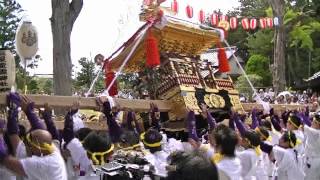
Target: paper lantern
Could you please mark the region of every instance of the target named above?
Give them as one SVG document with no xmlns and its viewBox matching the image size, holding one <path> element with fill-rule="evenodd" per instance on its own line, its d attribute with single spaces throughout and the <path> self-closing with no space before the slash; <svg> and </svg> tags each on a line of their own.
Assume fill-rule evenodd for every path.
<svg viewBox="0 0 320 180">
<path fill-rule="evenodd" d="M 31 22 L 27 21 L 26 21 L 22 23 L 22 24 L 18 29 L 16 35 L 16 40 L 15 38 L 17 51 L 20 57 L 26 60 L 27 59 L 32 59 L 36 54 L 38 50 L 38 35 L 35 26 L 33 26 Z"/>
<path fill-rule="evenodd" d="M 273 28 L 273 19 L 271 18 L 267 18 L 266 20 L 267 24 L 268 29 L 269 28 Z"/>
<path fill-rule="evenodd" d="M 274 19 L 274 26 L 279 26 L 279 19 L 280 18 L 276 17 Z"/>
<path fill-rule="evenodd" d="M 218 16 L 218 14 L 214 13 L 212 14 L 211 14 L 210 18 L 210 22 L 211 26 L 217 26 L 219 21 Z"/>
<path fill-rule="evenodd" d="M 199 19 L 200 23 L 204 23 L 205 21 L 205 14 L 203 10 L 200 10 L 199 13 Z"/>
<path fill-rule="evenodd" d="M 249 19 L 247 18 L 243 18 L 241 21 L 242 26 L 244 30 L 248 30 L 250 28 Z"/>
<path fill-rule="evenodd" d="M 237 18 L 235 17 L 231 17 L 230 20 L 230 28 L 232 29 L 236 29 L 238 25 Z"/>
<path fill-rule="evenodd" d="M 193 8 L 192 7 L 188 5 L 186 8 L 186 13 L 188 18 L 192 18 L 193 16 Z"/>
<path fill-rule="evenodd" d="M 0 86 L 0 92 L 4 92 L 10 90 L 12 86 L 15 86 L 16 70 L 15 60 L 13 54 L 9 51 L 11 50 L 0 50 L 0 62 L 2 66 L 1 69 L 2 69 L 0 72 L 1 81 Z"/>
<path fill-rule="evenodd" d="M 255 30 L 257 27 L 257 20 L 255 19 L 251 19 L 250 22 L 250 28 L 251 30 Z"/>
<path fill-rule="evenodd" d="M 259 25 L 261 29 L 265 29 L 266 27 L 266 18 L 260 18 L 259 23 Z"/>
<path fill-rule="evenodd" d="M 220 15 L 220 21 L 228 21 L 228 16 L 224 15 Z"/>
<path fill-rule="evenodd" d="M 178 13 L 178 2 L 175 0 L 171 3 L 171 9 L 173 12 Z"/>
</svg>

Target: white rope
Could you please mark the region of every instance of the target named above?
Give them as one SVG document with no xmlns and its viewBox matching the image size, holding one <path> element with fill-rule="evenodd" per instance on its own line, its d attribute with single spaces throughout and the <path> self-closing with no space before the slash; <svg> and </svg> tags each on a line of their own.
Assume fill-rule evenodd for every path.
<svg viewBox="0 0 320 180">
<path fill-rule="evenodd" d="M 102 67 L 100 67 L 95 78 L 91 84 L 89 89 L 85 95 L 87 97 L 88 97 L 94 86 L 99 77 L 102 70 Z"/>
<path fill-rule="evenodd" d="M 148 28 L 152 26 L 152 24 L 148 24 L 140 33 L 138 36 L 138 38 L 135 43 L 133 47 L 128 55 L 121 65 L 119 69 L 116 73 L 114 78 L 113 78 L 111 82 L 107 88 L 106 90 L 108 93 L 110 89 L 122 71 L 124 67 L 127 63 L 128 61 L 131 57 L 133 53 L 139 44 L 142 40 L 144 35 Z"/>
<path fill-rule="evenodd" d="M 251 82 L 243 68 L 238 59 L 236 55 L 235 57 L 235 53 L 232 53 L 232 56 L 235 58 L 236 62 L 240 68 L 244 76 L 248 82 L 254 94 L 256 94 L 256 90 L 253 85 L 252 82 Z M 229 43 L 225 40 L 224 39 L 224 43 L 230 48 L 230 47 Z"/>
</svg>

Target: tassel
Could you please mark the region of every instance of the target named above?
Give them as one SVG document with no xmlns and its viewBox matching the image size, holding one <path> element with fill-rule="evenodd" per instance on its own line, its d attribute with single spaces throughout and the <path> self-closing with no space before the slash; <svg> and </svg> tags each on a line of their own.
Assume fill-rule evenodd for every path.
<svg viewBox="0 0 320 180">
<path fill-rule="evenodd" d="M 219 67 L 219 71 L 222 72 L 228 72 L 230 71 L 230 67 L 229 64 L 225 50 L 221 45 L 222 44 L 218 44 L 218 55 Z"/>
<path fill-rule="evenodd" d="M 106 89 L 112 81 L 115 76 L 115 73 L 111 71 L 108 67 L 108 65 L 106 65 L 107 68 L 105 70 L 105 83 Z M 109 90 L 109 96 L 114 96 L 118 94 L 117 86 L 117 82 L 115 81 Z"/>
<path fill-rule="evenodd" d="M 153 36 L 151 31 L 149 29 L 145 43 L 146 55 L 146 66 L 151 68 L 160 65 L 160 57 L 158 48 L 158 44 L 157 39 Z"/>
</svg>

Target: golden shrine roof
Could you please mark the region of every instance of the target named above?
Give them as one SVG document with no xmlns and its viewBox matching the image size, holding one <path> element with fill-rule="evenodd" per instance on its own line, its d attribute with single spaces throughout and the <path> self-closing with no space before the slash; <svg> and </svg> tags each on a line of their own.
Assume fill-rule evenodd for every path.
<svg viewBox="0 0 320 180">
<path fill-rule="evenodd" d="M 169 52 L 176 53 L 184 55 L 199 55 L 204 52 L 217 43 L 217 41 L 220 41 L 219 31 L 201 29 L 199 25 L 195 24 L 168 16 L 164 16 L 166 21 L 164 26 L 160 28 L 156 25 L 151 27 L 151 31 L 158 41 L 158 45 L 160 52 Z M 145 56 L 145 46 L 144 39 L 147 37 L 145 32 L 143 39 L 138 45 L 136 49 L 127 63 L 123 71 L 126 72 L 138 72 L 144 68 Z M 109 62 L 112 70 L 117 70 L 121 65 L 127 56 L 128 56 L 136 41 L 134 41 L 129 44 L 116 56 Z"/>
</svg>

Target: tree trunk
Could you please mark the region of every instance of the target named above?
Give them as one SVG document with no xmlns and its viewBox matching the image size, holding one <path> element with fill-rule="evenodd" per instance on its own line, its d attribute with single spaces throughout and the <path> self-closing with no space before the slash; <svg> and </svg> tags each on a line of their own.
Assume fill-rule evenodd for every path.
<svg viewBox="0 0 320 180">
<path fill-rule="evenodd" d="M 72 65 L 70 53 L 70 38 L 72 30 L 74 23 L 78 16 L 83 6 L 83 0 L 72 0 L 71 4 L 68 0 L 52 0 L 52 17 L 50 18 L 52 30 L 53 40 L 53 67 L 54 95 L 72 95 L 72 83 L 71 79 Z"/>
<path fill-rule="evenodd" d="M 284 15 L 285 11 L 284 6 L 285 8 L 285 1 L 283 0 L 268 0 L 268 1 L 272 8 L 274 17 L 278 17 L 279 21 L 279 26 L 275 27 L 274 42 L 274 62 L 272 66 L 273 85 L 276 93 L 280 92 L 284 90 L 285 90 L 286 83 L 285 72 L 285 42 L 286 41 L 285 36 L 285 28 L 283 22 Z"/>
</svg>

